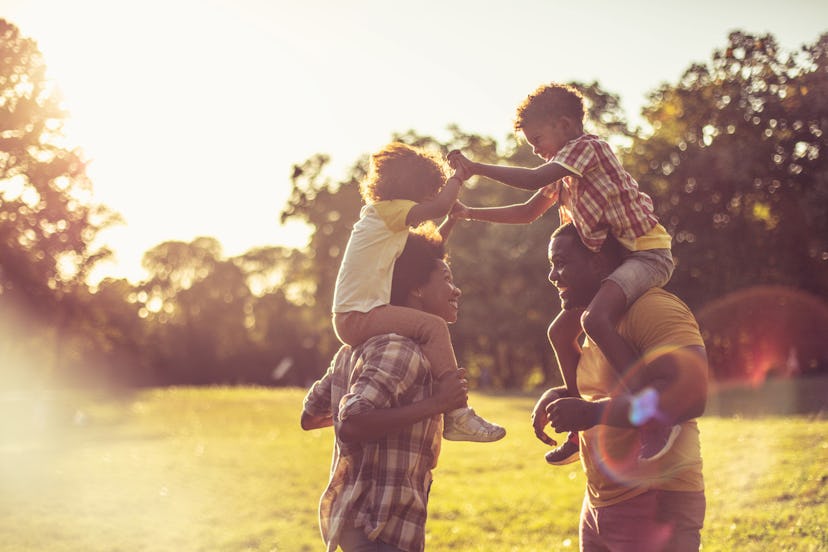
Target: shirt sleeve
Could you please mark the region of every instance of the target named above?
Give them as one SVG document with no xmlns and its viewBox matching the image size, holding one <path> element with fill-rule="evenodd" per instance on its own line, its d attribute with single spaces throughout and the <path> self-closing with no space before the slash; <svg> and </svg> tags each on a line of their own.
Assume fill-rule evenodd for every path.
<svg viewBox="0 0 828 552">
<path fill-rule="evenodd" d="M 339 358 L 346 346 L 342 346 L 334 357 L 328 369 L 324 375 L 312 385 L 305 397 L 303 403 L 303 410 L 307 413 L 313 416 L 328 416 L 332 414 L 331 401 L 332 384 L 334 368 Z"/>
<path fill-rule="evenodd" d="M 384 222 L 390 231 L 397 232 L 407 230 L 408 226 L 405 221 L 411 208 L 418 203 L 408 200 L 390 200 L 378 202 L 374 205 L 377 214 Z"/>
<path fill-rule="evenodd" d="M 423 355 L 412 340 L 398 336 L 381 336 L 376 344 L 367 342 L 361 356 L 364 364 L 360 373 L 340 402 L 339 407 L 338 422 L 341 423 L 349 417 L 375 409 L 388 408 L 398 406 L 400 397 L 411 387 L 417 376 L 425 368 Z"/>
<path fill-rule="evenodd" d="M 648 353 L 673 350 L 690 346 L 705 346 L 697 322 L 688 307 L 677 297 L 662 290 L 654 290 L 644 295 L 630 307 L 625 323 L 625 328 L 630 340 L 645 358 Z"/>
<path fill-rule="evenodd" d="M 551 161 L 560 165 L 580 177 L 581 177 L 590 170 L 596 162 L 596 155 L 595 148 L 592 142 L 588 140 L 574 140 L 564 145 Z"/>
</svg>

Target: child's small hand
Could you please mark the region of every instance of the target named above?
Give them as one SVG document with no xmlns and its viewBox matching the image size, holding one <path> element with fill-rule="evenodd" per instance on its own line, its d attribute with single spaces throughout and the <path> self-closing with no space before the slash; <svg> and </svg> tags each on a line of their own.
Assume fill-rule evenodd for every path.
<svg viewBox="0 0 828 552">
<path fill-rule="evenodd" d="M 464 183 L 471 175 L 471 174 L 464 165 L 458 165 L 455 169 L 452 176 L 459 179 Z"/>
<path fill-rule="evenodd" d="M 456 201 L 449 214 L 449 217 L 455 219 L 468 220 L 470 213 L 468 207 L 461 203 L 462 202 Z"/>
<path fill-rule="evenodd" d="M 473 167 L 473 163 L 458 150 L 453 150 L 447 154 L 447 160 L 449 164 L 453 169 L 458 170 L 462 168 L 467 178 L 474 174 Z"/>
<path fill-rule="evenodd" d="M 561 198 L 560 195 L 562 187 L 561 185 L 561 181 L 559 180 L 543 188 L 543 195 L 548 198 L 552 199 L 556 203 L 560 201 Z"/>
</svg>

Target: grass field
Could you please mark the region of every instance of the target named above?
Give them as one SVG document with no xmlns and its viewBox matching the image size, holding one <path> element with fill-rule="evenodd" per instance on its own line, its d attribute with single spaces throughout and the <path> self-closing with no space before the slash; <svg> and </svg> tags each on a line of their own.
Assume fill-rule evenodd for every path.
<svg viewBox="0 0 828 552">
<path fill-rule="evenodd" d="M 327 480 L 332 443 L 331 429 L 302 433 L 297 424 L 304 390 L 232 388 L 188 389 L 147 390 L 130 396 L 96 398 L 61 395 L 0 395 L 0 549 L 7 551 L 322 551 L 315 506 Z M 579 464 L 554 468 L 543 463 L 545 448 L 531 433 L 527 416 L 535 398 L 529 395 L 491 396 L 474 394 L 471 403 L 488 418 L 504 424 L 510 432 L 503 441 L 487 445 L 445 442 L 432 489 L 427 530 L 428 551 L 546 551 L 577 550 L 577 519 L 585 482 Z M 700 421 L 708 502 L 703 551 L 828 551 L 828 421 L 822 415 L 730 416 L 707 416 Z"/>
</svg>

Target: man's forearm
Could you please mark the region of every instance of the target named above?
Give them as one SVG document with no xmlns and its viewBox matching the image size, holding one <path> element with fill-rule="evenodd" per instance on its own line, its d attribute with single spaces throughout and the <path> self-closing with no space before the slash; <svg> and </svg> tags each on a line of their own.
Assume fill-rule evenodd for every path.
<svg viewBox="0 0 828 552">
<path fill-rule="evenodd" d="M 624 428 L 639 427 L 648 420 L 656 418 L 670 425 L 678 424 L 698 416 L 695 415 L 674 416 L 667 412 L 667 409 L 660 407 L 656 392 L 653 398 L 641 395 L 623 395 L 608 399 L 603 399 L 592 403 L 596 406 L 594 426 L 600 424 Z"/>
<path fill-rule="evenodd" d="M 332 418 L 330 415 L 324 416 L 318 416 L 309 414 L 308 412 L 303 410 L 301 417 L 300 423 L 303 430 L 310 430 L 333 426 Z"/>
<path fill-rule="evenodd" d="M 411 404 L 393 408 L 374 409 L 363 413 L 350 416 L 340 424 L 339 435 L 344 442 L 354 442 L 371 441 L 379 439 L 390 433 L 395 432 L 410 426 L 423 420 L 442 413 L 442 406 L 431 397 Z"/>
<path fill-rule="evenodd" d="M 679 424 L 702 415 L 706 406 L 707 390 L 707 361 L 704 349 L 694 345 L 663 355 L 647 365 L 647 382 L 644 389 L 634 394 L 627 394 L 601 401 L 601 423 L 621 427 L 632 427 L 639 426 L 653 418 L 668 424 Z"/>
<path fill-rule="evenodd" d="M 628 393 L 592 402 L 576 398 L 563 398 L 553 402 L 546 409 L 549 420 L 557 432 L 586 430 L 599 424 L 628 428 L 639 427 L 651 419 L 670 425 L 679 424 L 699 416 L 703 413 L 706 401 L 707 387 L 707 363 L 704 349 L 698 346 L 691 346 L 670 351 L 646 363 L 646 387 L 634 394 Z"/>
</svg>

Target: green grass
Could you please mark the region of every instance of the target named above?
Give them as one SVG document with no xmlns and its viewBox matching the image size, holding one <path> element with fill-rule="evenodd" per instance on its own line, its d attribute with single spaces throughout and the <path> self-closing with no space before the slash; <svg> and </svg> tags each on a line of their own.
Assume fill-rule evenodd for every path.
<svg viewBox="0 0 828 552">
<path fill-rule="evenodd" d="M 0 532 L 3 551 L 321 551 L 316 514 L 317 501 L 327 481 L 332 441 L 331 429 L 303 433 L 297 425 L 303 391 L 296 389 L 158 389 L 120 397 L 0 395 Z M 510 432 L 505 440 L 490 445 L 445 442 L 431 495 L 427 533 L 427 550 L 498 551 L 577 550 L 577 520 L 585 482 L 579 464 L 554 468 L 543 463 L 544 446 L 531 434 L 528 417 L 533 396 L 488 396 L 474 394 L 471 402 L 485 417 L 503 423 Z M 828 550 L 828 422 L 818 416 L 788 415 L 759 417 L 706 417 L 700 420 L 709 512 L 702 537 L 704 551 Z"/>
</svg>

